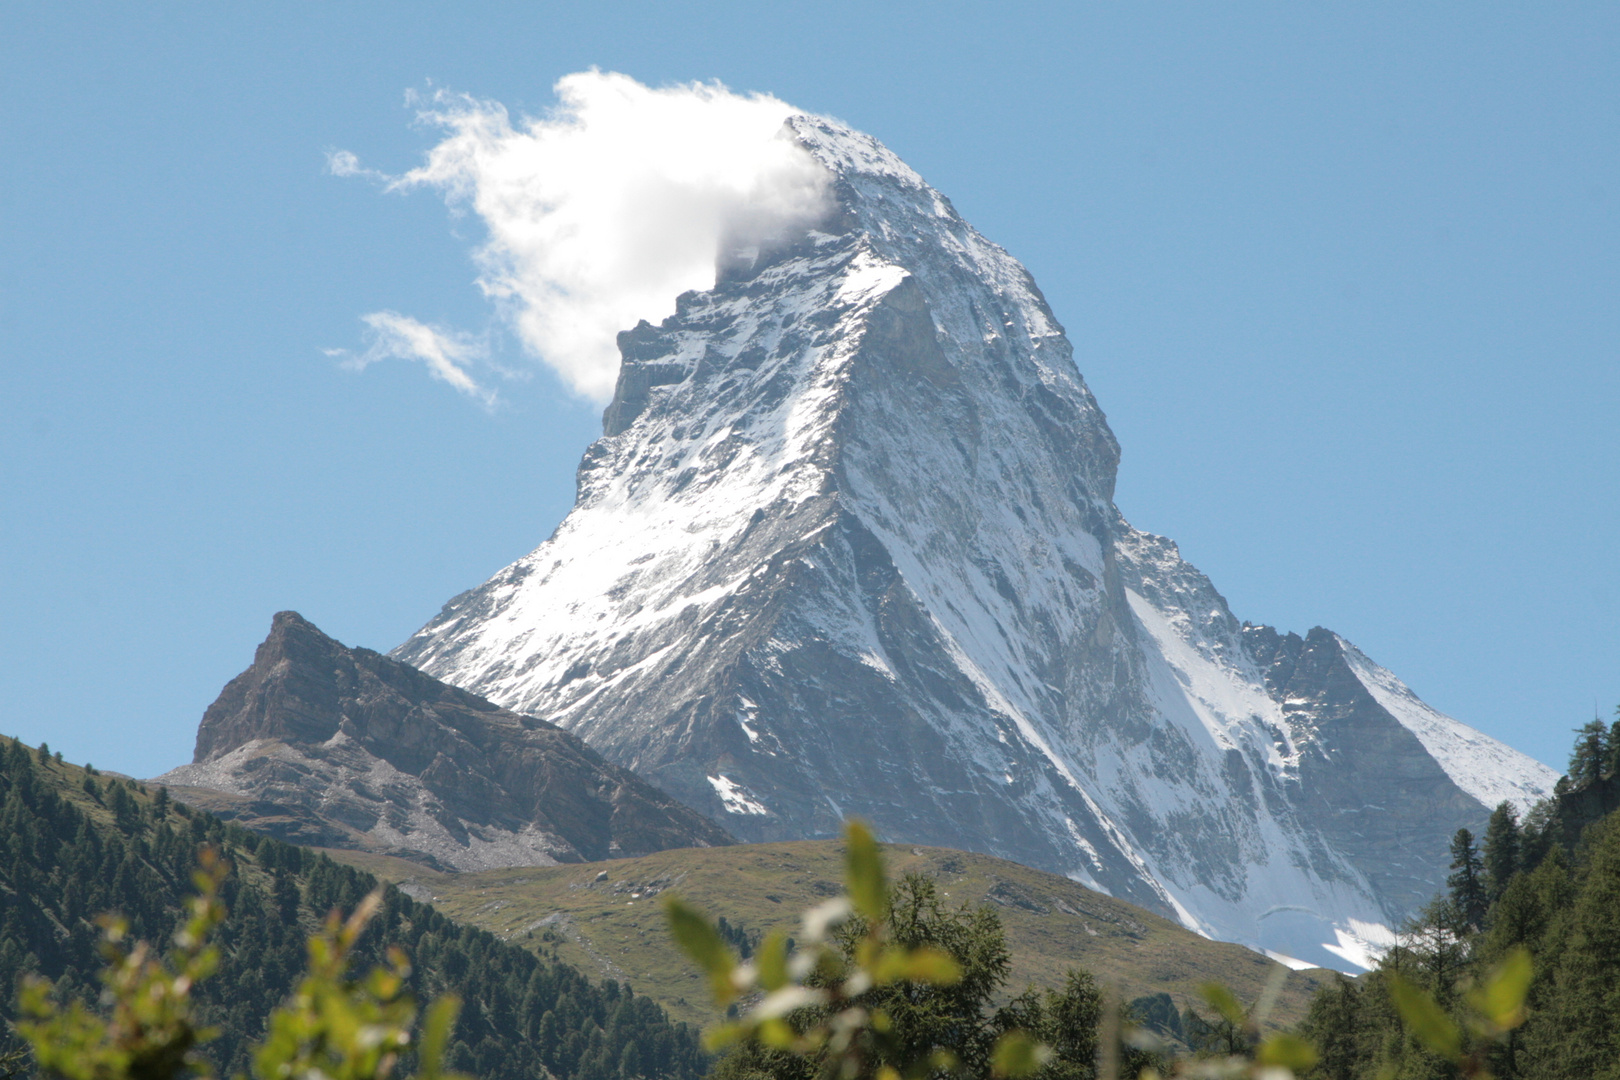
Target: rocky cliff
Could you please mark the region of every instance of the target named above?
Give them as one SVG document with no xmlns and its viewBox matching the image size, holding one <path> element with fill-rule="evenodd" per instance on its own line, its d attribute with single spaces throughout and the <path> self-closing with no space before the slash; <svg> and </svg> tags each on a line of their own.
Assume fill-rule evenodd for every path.
<svg viewBox="0 0 1620 1080">
<path fill-rule="evenodd" d="M 307 844 L 364 849 L 422 859 L 448 870 L 585 861 L 733 842 L 725 831 L 547 722 L 512 712 L 375 652 L 345 647 L 293 612 L 280 612 L 251 667 L 229 683 L 201 720 L 193 763 L 165 773 L 157 782 L 185 790 L 191 800 L 281 838 Z"/>
</svg>

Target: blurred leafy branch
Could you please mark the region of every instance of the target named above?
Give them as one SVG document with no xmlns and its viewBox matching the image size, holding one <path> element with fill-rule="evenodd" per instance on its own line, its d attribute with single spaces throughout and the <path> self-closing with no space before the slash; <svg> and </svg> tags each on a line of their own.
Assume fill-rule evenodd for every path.
<svg viewBox="0 0 1620 1080">
<path fill-rule="evenodd" d="M 1487 1063 L 1486 1047 L 1502 1042 L 1527 1019 L 1526 1000 L 1534 972 L 1529 951 L 1521 947 L 1514 949 L 1478 983 L 1463 988 L 1463 1019 L 1460 1023 L 1428 993 L 1392 971 L 1389 976 L 1389 989 L 1400 1016 L 1417 1040 L 1455 1069 L 1457 1075 L 1471 1080 L 1490 1080 L 1492 1074 Z"/>
<path fill-rule="evenodd" d="M 735 1018 L 708 1034 L 710 1049 L 731 1051 L 716 1069 L 718 1080 L 911 1080 L 954 1077 L 1000 1080 L 1117 1080 L 1120 1076 L 1284 1080 L 1311 1072 L 1319 1056 L 1297 1033 L 1261 1031 L 1281 983 L 1276 980 L 1254 1007 L 1246 1008 L 1222 985 L 1205 985 L 1202 996 L 1220 1019 L 1210 1029 L 1226 1033 L 1213 1052 L 1179 1056 L 1149 1032 L 1134 1027 L 1085 972 L 1072 972 L 1064 989 L 1042 998 L 1031 989 L 997 1010 L 990 1003 L 1007 972 L 998 919 L 984 909 L 979 928 L 965 937 L 941 930 L 969 925 L 971 913 L 927 912 L 933 897 L 931 883 L 908 878 L 891 890 L 875 838 L 865 825 L 846 823 L 845 895 L 805 911 L 796 950 L 780 930 L 768 936 L 748 962 L 734 955 L 714 923 L 678 898 L 665 900 L 670 929 L 677 943 L 704 973 L 717 1006 L 732 1007 Z M 1488 991 L 1494 1017 L 1509 1017 L 1512 994 L 1499 988 Z M 930 1012 L 918 1006 L 945 1000 L 950 1008 Z M 930 929 L 916 933 L 919 911 Z"/>
<path fill-rule="evenodd" d="M 127 925 L 116 917 L 103 917 L 103 1012 L 94 1012 L 77 1003 L 59 1005 L 47 979 L 27 979 L 20 994 L 24 1018 L 15 1027 L 30 1047 L 41 1075 L 62 1080 L 174 1080 L 212 1077 L 211 1065 L 195 1051 L 216 1033 L 197 1024 L 193 989 L 217 969 L 220 954 L 208 939 L 226 916 L 219 894 L 228 870 L 216 852 L 205 848 L 195 880 L 197 895 L 188 901 L 189 916 L 166 956 L 160 956 L 145 942 L 126 945 Z M 434 1002 L 417 1032 L 418 1006 L 406 988 L 409 966 L 402 952 L 391 950 L 388 964 L 356 979 L 348 971 L 352 950 L 382 903 L 380 889 L 367 897 L 345 921 L 334 910 L 320 933 L 308 939 L 309 970 L 288 1003 L 270 1014 L 267 1038 L 254 1055 L 254 1071 L 261 1080 L 389 1080 L 406 1060 L 414 1056 L 419 1080 L 463 1080 L 441 1069 L 443 1051 L 457 1014 L 458 1002 L 450 996 Z"/>
</svg>

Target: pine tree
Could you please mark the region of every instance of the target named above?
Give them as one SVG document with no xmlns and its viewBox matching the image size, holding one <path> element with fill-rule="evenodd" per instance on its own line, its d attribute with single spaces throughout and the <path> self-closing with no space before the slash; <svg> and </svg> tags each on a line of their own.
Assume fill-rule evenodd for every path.
<svg viewBox="0 0 1620 1080">
<path fill-rule="evenodd" d="M 1609 728 L 1600 720 L 1595 718 L 1576 731 L 1578 737 L 1571 756 L 1568 774 L 1571 784 L 1578 789 L 1596 783 L 1601 777 L 1609 755 Z"/>
<path fill-rule="evenodd" d="M 1538 1074 L 1553 1080 L 1560 1078 L 1614 1077 L 1620 1060 L 1620 1030 L 1614 1020 L 1620 1013 L 1620 904 L 1620 819 L 1613 817 L 1587 830 L 1588 862 L 1569 912 L 1569 937 L 1546 1009 L 1550 1022 L 1538 1049 Z"/>
<path fill-rule="evenodd" d="M 1488 906 L 1484 880 L 1484 867 L 1470 831 L 1464 827 L 1455 833 L 1450 849 L 1452 859 L 1450 867 L 1453 872 L 1446 879 L 1453 905 L 1467 927 L 1477 931 L 1484 927 Z"/>
<path fill-rule="evenodd" d="M 1510 879 L 1520 869 L 1520 830 L 1517 812 L 1511 803 L 1504 801 L 1497 806 L 1489 820 L 1483 848 L 1483 862 L 1487 901 L 1493 905 L 1500 899 Z"/>
<path fill-rule="evenodd" d="M 1312 1001 L 1308 1015 L 1302 1025 L 1302 1033 L 1312 1042 L 1320 1056 L 1316 1068 L 1311 1074 L 1314 1080 L 1357 1080 L 1366 1071 L 1362 1043 L 1362 1033 L 1365 1026 L 1363 992 L 1355 982 L 1339 976 L 1330 986 L 1319 991 Z"/>
<path fill-rule="evenodd" d="M 1604 771 L 1609 775 L 1620 774 L 1620 706 L 1617 706 L 1616 711 L 1617 719 L 1611 724 L 1608 741 L 1608 753 Z"/>
</svg>

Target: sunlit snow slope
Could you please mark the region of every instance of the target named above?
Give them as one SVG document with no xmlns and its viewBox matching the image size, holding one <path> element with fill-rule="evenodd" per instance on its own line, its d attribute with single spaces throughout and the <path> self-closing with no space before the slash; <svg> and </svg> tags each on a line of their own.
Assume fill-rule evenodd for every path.
<svg viewBox="0 0 1620 1080">
<path fill-rule="evenodd" d="M 1074 364 L 1068 342 L 1028 273 L 875 140 L 820 118 L 795 117 L 785 129 L 833 173 L 839 209 L 813 233 L 729 258 L 713 291 L 683 295 L 672 318 L 621 334 L 622 369 L 603 435 L 584 455 L 576 508 L 540 548 L 450 604 L 394 655 L 504 706 L 555 722 L 747 839 L 830 836 L 846 814 L 869 818 L 891 839 L 977 849 L 1061 873 L 1173 916 L 1202 933 L 1337 967 L 1364 963 L 1391 924 L 1438 889 L 1452 832 L 1481 826 L 1496 799 L 1530 800 L 1552 784 L 1551 770 L 1425 707 L 1397 680 L 1327 630 L 1303 638 L 1237 622 L 1214 587 L 1165 540 L 1132 530 L 1111 503 L 1119 447 Z"/>
</svg>

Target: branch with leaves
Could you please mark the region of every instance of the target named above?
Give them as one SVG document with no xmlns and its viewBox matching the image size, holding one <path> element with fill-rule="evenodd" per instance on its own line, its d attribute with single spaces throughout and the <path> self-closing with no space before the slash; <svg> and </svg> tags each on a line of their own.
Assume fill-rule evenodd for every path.
<svg viewBox="0 0 1620 1080">
<path fill-rule="evenodd" d="M 117 916 L 102 916 L 105 1000 L 110 1002 L 110 1015 L 101 1018 L 76 1002 L 64 1009 L 53 1000 L 51 982 L 36 976 L 27 979 L 21 989 L 21 1011 L 28 1019 L 17 1022 L 16 1029 L 31 1046 L 38 1066 L 44 1074 L 69 1080 L 169 1080 L 183 1076 L 210 1077 L 212 1068 L 195 1051 L 216 1033 L 197 1024 L 193 988 L 217 969 L 220 953 L 207 940 L 226 914 L 217 894 L 226 874 L 225 865 L 213 849 L 204 849 L 194 881 L 199 894 L 188 902 L 189 918 L 175 936 L 174 947 L 166 958 L 156 955 L 145 941 L 127 945 L 128 923 Z"/>
<path fill-rule="evenodd" d="M 737 958 L 707 918 L 673 896 L 665 902 L 674 939 L 705 973 L 717 1006 L 749 1003 L 736 1019 L 712 1031 L 706 1039 L 711 1050 L 752 1044 L 789 1054 L 814 1065 L 814 1071 L 828 1080 L 900 1080 L 961 1071 L 966 1064 L 948 1047 L 913 1038 L 894 1014 L 895 1002 L 926 998 L 928 993 L 956 986 L 964 976 L 962 964 L 946 950 L 930 945 L 908 946 L 895 939 L 891 891 L 872 831 L 859 822 L 848 822 L 845 829 L 847 894 L 806 911 L 796 949 L 789 955 L 788 938 L 780 929 L 767 936 L 748 963 Z M 1049 1061 L 1052 1051 L 1019 1029 L 995 1036 L 984 1065 L 992 1077 L 1018 1077 L 1030 1074 Z"/>
<path fill-rule="evenodd" d="M 1470 1080 L 1491 1080 L 1485 1057 L 1485 1047 L 1504 1040 L 1527 1020 L 1526 999 L 1534 972 L 1529 952 L 1521 947 L 1513 950 L 1484 980 L 1466 989 L 1462 998 L 1467 1007 L 1461 1024 L 1430 996 L 1393 971 L 1388 976 L 1390 993 L 1405 1024 L 1421 1043 L 1457 1069 L 1459 1075 Z"/>
<path fill-rule="evenodd" d="M 228 869 L 213 849 L 204 849 L 195 880 L 199 894 L 188 902 L 190 915 L 166 957 L 158 957 L 146 942 L 126 946 L 127 924 L 114 916 L 102 919 L 107 967 L 102 976 L 107 1015 L 100 1015 L 77 1003 L 65 1007 L 54 1001 L 49 981 L 30 979 L 21 992 L 25 1020 L 15 1026 L 30 1046 L 41 1074 L 59 1080 L 176 1080 L 212 1077 L 212 1068 L 196 1051 L 215 1034 L 197 1023 L 193 989 L 217 969 L 220 953 L 208 940 L 226 914 L 218 895 Z M 371 893 L 345 921 L 334 910 L 321 933 L 308 941 L 309 970 L 288 1004 L 270 1014 L 268 1038 L 255 1055 L 255 1071 L 262 1080 L 389 1080 L 409 1054 L 416 1055 L 419 1080 L 465 1080 L 441 1070 L 442 1052 L 456 1018 L 458 1001 L 442 997 L 430 1007 L 417 1035 L 417 1004 L 405 986 L 411 970 L 402 951 L 390 950 L 388 965 L 355 979 L 348 972 L 352 951 L 382 902 L 382 890 Z"/>
</svg>

